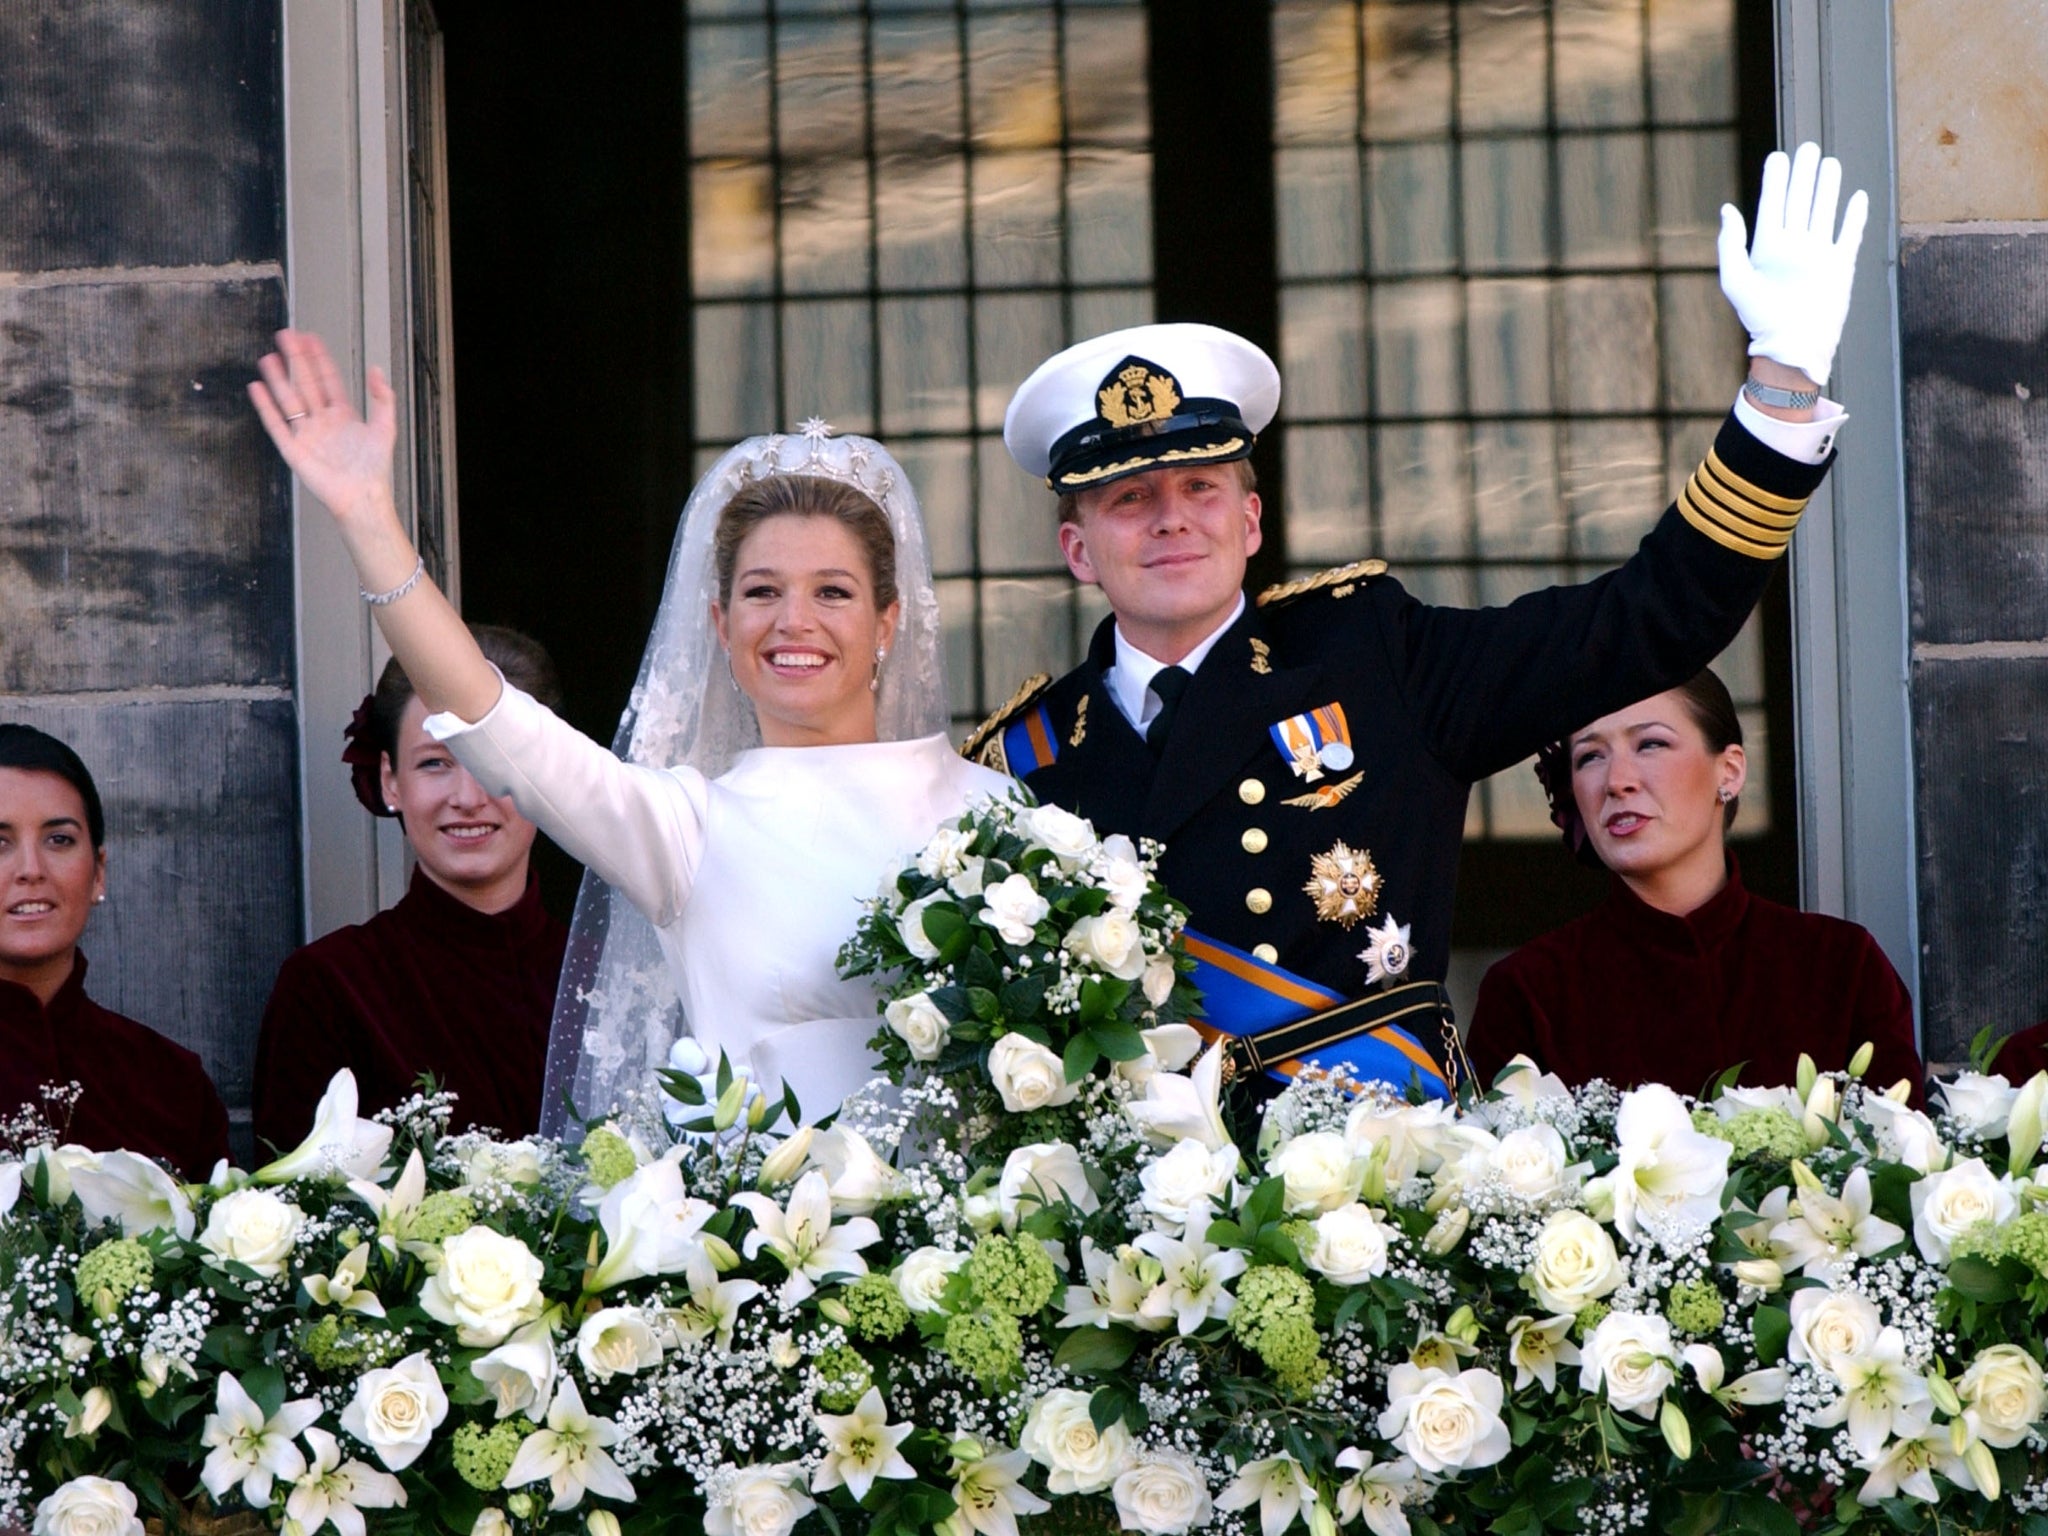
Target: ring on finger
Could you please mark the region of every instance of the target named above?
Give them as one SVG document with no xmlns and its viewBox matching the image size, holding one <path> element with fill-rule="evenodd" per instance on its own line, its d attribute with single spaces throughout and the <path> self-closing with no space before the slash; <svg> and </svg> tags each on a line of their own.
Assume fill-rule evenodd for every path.
<svg viewBox="0 0 2048 1536">
<path fill-rule="evenodd" d="M 282 418 L 287 424 L 294 423 L 299 420 L 306 418 L 310 413 L 304 409 L 293 413 L 288 413 Z"/>
</svg>

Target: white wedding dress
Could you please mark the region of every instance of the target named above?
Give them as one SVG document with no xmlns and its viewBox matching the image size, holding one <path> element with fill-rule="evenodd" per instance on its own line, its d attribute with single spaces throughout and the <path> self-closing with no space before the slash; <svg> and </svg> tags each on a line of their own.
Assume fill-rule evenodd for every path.
<svg viewBox="0 0 2048 1536">
<path fill-rule="evenodd" d="M 827 1113 L 876 1074 L 868 1043 L 879 1024 L 874 980 L 840 978 L 834 959 L 861 917 L 860 905 L 971 800 L 1008 794 L 1014 781 L 960 758 L 944 735 L 858 745 L 748 749 L 715 780 L 690 767 L 654 768 L 627 764 L 509 684 L 492 712 L 471 725 L 450 714 L 432 715 L 425 724 L 493 795 L 511 795 L 521 812 L 632 902 L 654 927 L 694 1033 L 714 1061 L 721 1049 L 758 1083 L 794 1087 L 808 1119 Z"/>
</svg>

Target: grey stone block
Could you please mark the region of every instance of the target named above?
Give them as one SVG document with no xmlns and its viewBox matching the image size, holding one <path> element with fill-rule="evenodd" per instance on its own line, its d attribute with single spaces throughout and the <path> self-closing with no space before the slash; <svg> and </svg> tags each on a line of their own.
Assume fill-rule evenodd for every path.
<svg viewBox="0 0 2048 1536">
<path fill-rule="evenodd" d="M 2048 637 L 2048 523 L 2040 514 L 2048 499 L 2048 234 L 1958 234 L 1909 239 L 1900 251 L 1900 319 L 1904 374 L 1905 462 L 1913 639 L 1940 644 Z"/>
<path fill-rule="evenodd" d="M 2048 695 L 2048 659 L 1974 659 L 1916 663 L 1912 673 L 1924 1049 L 1927 1060 L 1960 1061 L 1977 1031 L 1988 1024 L 2001 1034 L 2048 1017 L 2048 719 L 2040 704 Z"/>
<path fill-rule="evenodd" d="M 243 386 L 286 310 L 280 282 L 250 281 L 0 287 L 0 614 L 0 693 L 60 693 L 92 690 L 289 683 L 292 675 L 293 577 L 287 476 L 243 395 Z"/>
<path fill-rule="evenodd" d="M 70 0 L 60 4 L 20 4 L 0 5 L 0 104 L 0 271 L 211 264 L 276 260 L 282 251 L 282 175 L 280 7 L 272 0 Z"/>
</svg>

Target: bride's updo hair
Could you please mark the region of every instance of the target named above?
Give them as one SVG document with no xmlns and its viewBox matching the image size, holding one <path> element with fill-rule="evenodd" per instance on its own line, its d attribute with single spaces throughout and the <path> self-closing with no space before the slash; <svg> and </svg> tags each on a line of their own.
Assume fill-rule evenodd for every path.
<svg viewBox="0 0 2048 1536">
<path fill-rule="evenodd" d="M 847 528 L 859 542 L 867 560 L 877 611 L 897 602 L 895 543 L 886 516 L 878 504 L 853 485 L 823 476 L 781 474 L 753 482 L 737 493 L 721 510 L 714 536 L 714 558 L 720 601 L 729 603 L 739 549 L 749 534 L 766 521 L 782 515 L 830 518 Z"/>
</svg>

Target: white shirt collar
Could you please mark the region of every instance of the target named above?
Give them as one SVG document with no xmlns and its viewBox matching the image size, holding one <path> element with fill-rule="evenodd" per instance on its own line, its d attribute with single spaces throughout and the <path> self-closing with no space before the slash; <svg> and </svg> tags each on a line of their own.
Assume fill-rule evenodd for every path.
<svg viewBox="0 0 2048 1536">
<path fill-rule="evenodd" d="M 1152 676 L 1169 664 L 1153 657 L 1130 643 L 1119 625 L 1114 630 L 1115 659 L 1105 681 L 1113 703 L 1133 726 L 1141 731 L 1162 706 L 1149 687 Z M 1247 602 L 1241 592 L 1228 617 L 1175 664 L 1191 674 L 1196 671 L 1221 637 L 1243 614 Z"/>
</svg>

